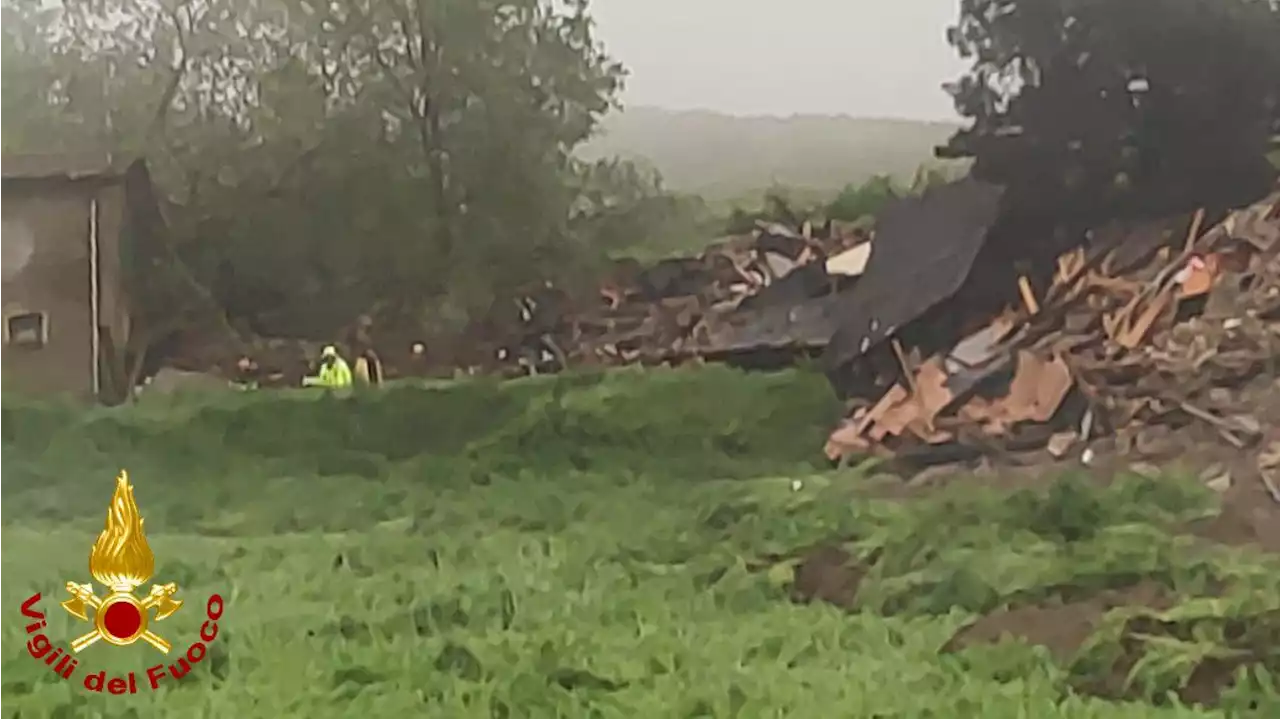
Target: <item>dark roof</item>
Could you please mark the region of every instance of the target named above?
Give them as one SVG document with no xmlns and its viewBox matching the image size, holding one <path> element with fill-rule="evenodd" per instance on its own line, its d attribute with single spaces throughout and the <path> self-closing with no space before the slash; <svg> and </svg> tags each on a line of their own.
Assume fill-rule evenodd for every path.
<svg viewBox="0 0 1280 719">
<path fill-rule="evenodd" d="M 952 297 L 969 275 L 976 258 L 999 211 L 1003 187 L 968 178 L 930 189 L 922 196 L 899 199 L 884 210 L 877 219 L 869 262 L 857 285 L 840 295 L 839 326 L 831 339 L 825 359 L 829 368 L 836 368 L 856 358 L 934 306 Z"/>
<path fill-rule="evenodd" d="M 109 153 L 27 153 L 23 154 L 6 154 L 0 157 L 0 170 L 4 180 L 42 180 L 59 179 L 74 180 L 117 177 L 122 175 L 131 163 L 114 158 Z"/>
</svg>

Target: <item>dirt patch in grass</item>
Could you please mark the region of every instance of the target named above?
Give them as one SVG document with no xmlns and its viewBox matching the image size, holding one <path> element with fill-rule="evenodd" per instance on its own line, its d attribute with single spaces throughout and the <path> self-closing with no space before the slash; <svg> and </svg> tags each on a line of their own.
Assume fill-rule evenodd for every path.
<svg viewBox="0 0 1280 719">
<path fill-rule="evenodd" d="M 1154 583 L 1145 582 L 1125 589 L 1106 591 L 1088 599 L 1061 603 L 1041 603 L 1024 606 L 1013 606 L 990 613 L 960 630 L 940 651 L 946 653 L 958 651 L 970 646 L 996 643 L 1010 638 L 1045 647 L 1059 661 L 1069 661 L 1097 628 L 1106 612 L 1121 606 L 1141 606 L 1165 610 L 1173 604 L 1166 589 Z"/>
<path fill-rule="evenodd" d="M 815 547 L 805 553 L 796 568 L 794 581 L 791 591 L 791 598 L 794 602 L 805 604 L 817 601 L 828 603 L 847 610 L 853 610 L 861 582 L 878 557 L 874 555 L 864 559 L 859 559 L 840 547 L 828 544 Z"/>
<path fill-rule="evenodd" d="M 1158 705 L 1165 704 L 1171 692 L 1183 703 L 1212 707 L 1222 705 L 1224 695 L 1235 686 L 1240 668 L 1263 668 L 1273 674 L 1280 671 L 1280 657 L 1273 648 L 1280 639 L 1280 611 L 1236 618 L 1202 617 L 1173 623 L 1145 613 L 1129 618 L 1108 647 L 1089 642 L 1102 627 L 1105 615 L 1114 609 L 1139 607 L 1162 613 L 1175 605 L 1175 599 L 1164 587 L 1146 581 L 1123 590 L 1110 590 L 1084 600 L 1010 607 L 987 614 L 958 631 L 939 653 L 956 653 L 966 648 L 1014 640 L 1046 648 L 1058 664 L 1069 670 L 1068 688 L 1073 692 L 1116 701 L 1143 701 Z M 1214 636 L 1212 651 L 1194 661 L 1194 667 L 1181 683 L 1174 675 L 1150 666 L 1133 678 L 1135 668 L 1152 652 L 1162 652 L 1171 644 L 1182 643 L 1189 647 Z M 1081 652 L 1088 642 L 1091 648 L 1088 657 Z"/>
<path fill-rule="evenodd" d="M 1215 517 L 1196 523 L 1188 529 L 1191 533 L 1209 540 L 1233 546 L 1250 546 L 1266 552 L 1280 553 L 1280 504 L 1273 499 L 1254 470 L 1252 475 L 1246 474 L 1223 495 L 1221 511 Z"/>
<path fill-rule="evenodd" d="M 1170 691 L 1184 703 L 1212 707 L 1220 706 L 1225 694 L 1235 686 L 1241 669 L 1261 670 L 1274 676 L 1280 669 L 1280 657 L 1275 650 L 1280 637 L 1280 612 L 1273 611 L 1250 616 L 1225 618 L 1207 617 L 1175 622 L 1164 621 L 1152 616 L 1134 616 L 1127 621 L 1118 638 L 1119 651 L 1109 665 L 1099 668 L 1085 657 L 1079 657 L 1071 666 L 1071 688 L 1076 692 L 1113 700 L 1140 700 L 1159 705 L 1166 703 Z M 1161 676 L 1149 671 L 1137 681 L 1129 681 L 1129 676 L 1150 651 L 1160 651 L 1158 644 L 1182 643 L 1187 646 L 1205 643 L 1208 636 L 1214 636 L 1212 651 L 1198 660 L 1184 682 L 1173 682 L 1168 674 Z M 1234 709 L 1260 709 L 1257 699 Z M 1261 687 L 1255 686 L 1258 691 L 1250 694 L 1262 695 Z"/>
</svg>

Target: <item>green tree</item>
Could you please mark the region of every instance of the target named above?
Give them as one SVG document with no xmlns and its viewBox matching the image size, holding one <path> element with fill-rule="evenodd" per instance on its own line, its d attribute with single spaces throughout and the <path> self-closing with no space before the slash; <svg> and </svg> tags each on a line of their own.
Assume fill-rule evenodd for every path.
<svg viewBox="0 0 1280 719">
<path fill-rule="evenodd" d="M 950 157 L 973 157 L 976 176 L 1007 185 L 1018 204 L 1041 208 L 1143 208 L 1159 212 L 1211 201 L 1240 202 L 1265 191 L 1275 172 L 1263 160 L 1272 138 L 1280 129 L 1280 6 L 1267 0 L 961 0 L 959 24 L 949 30 L 949 40 L 972 65 L 970 71 L 950 87 L 960 113 L 974 121 L 971 127 L 956 134 L 941 154 Z"/>
<path fill-rule="evenodd" d="M 869 180 L 861 185 L 847 185 L 828 206 L 826 215 L 833 219 L 847 221 L 857 221 L 876 214 L 887 204 L 894 199 L 906 194 L 905 190 L 898 187 L 890 176 L 880 175 Z"/>
<path fill-rule="evenodd" d="M 570 221 L 570 235 L 602 252 L 582 252 L 581 256 L 600 259 L 622 257 L 652 260 L 678 253 L 684 254 L 702 249 L 697 243 L 721 230 L 720 224 L 700 197 L 668 192 L 659 173 L 616 158 L 579 163 L 574 182 L 575 202 Z M 597 277 L 596 268 L 584 269 L 584 276 Z"/>
<path fill-rule="evenodd" d="M 584 167 L 572 159 L 573 149 L 592 134 L 600 115 L 612 107 L 624 73 L 597 42 L 585 0 L 552 4 L 535 0 L 337 0 L 68 0 L 56 11 L 29 0 L 4 0 L 5 149 L 35 151 L 85 147 L 146 156 L 165 197 L 177 255 L 233 314 L 256 318 L 255 329 L 272 334 L 325 332 L 335 316 L 377 309 L 416 321 L 427 308 L 456 303 L 477 313 L 507 287 L 573 270 L 581 253 L 600 252 L 578 212 Z"/>
</svg>

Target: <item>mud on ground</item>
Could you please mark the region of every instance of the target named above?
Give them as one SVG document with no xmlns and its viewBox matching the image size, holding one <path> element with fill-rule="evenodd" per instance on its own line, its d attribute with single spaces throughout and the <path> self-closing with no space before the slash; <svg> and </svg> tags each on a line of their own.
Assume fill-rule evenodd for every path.
<svg viewBox="0 0 1280 719">
<path fill-rule="evenodd" d="M 906 481 L 883 477 L 872 492 L 877 496 L 904 501 L 925 497 L 945 485 L 972 483 L 1011 491 L 1047 486 L 1051 479 L 1073 470 L 1105 484 L 1121 473 L 1183 472 L 1199 477 L 1217 491 L 1221 504 L 1216 516 L 1171 530 L 1217 544 L 1247 548 L 1269 554 L 1280 554 L 1280 504 L 1262 480 L 1258 457 L 1280 439 L 1280 385 L 1271 383 L 1256 394 L 1256 415 L 1266 428 L 1261 446 L 1243 451 L 1220 441 L 1210 428 L 1191 425 L 1159 432 L 1160 442 L 1147 441 L 1138 459 L 1108 442 L 1098 442 L 1089 466 L 1082 465 L 1077 454 L 1068 461 L 1053 460 L 1047 454 L 1024 459 L 1022 466 L 958 466 L 935 468 Z M 939 652 L 952 654 L 970 647 L 1012 640 L 1045 647 L 1058 665 L 1072 668 L 1081 650 L 1113 610 L 1151 609 L 1150 614 L 1130 619 L 1120 634 L 1121 654 L 1109 669 L 1070 681 L 1073 691 L 1111 699 L 1141 699 L 1125 679 L 1143 651 L 1133 635 L 1157 636 L 1191 642 L 1191 623 L 1162 623 L 1153 616 L 1176 605 L 1176 598 L 1161 585 L 1145 581 L 1082 598 L 1014 604 L 985 614 L 959 631 Z M 1211 657 L 1199 663 L 1184 686 L 1175 691 L 1183 702 L 1214 706 L 1231 685 L 1240 666 L 1265 665 L 1274 674 L 1280 674 L 1280 661 L 1273 648 L 1280 644 L 1280 611 L 1252 616 L 1248 622 L 1228 621 L 1218 629 L 1235 656 Z M 860 585 L 876 558 L 858 559 L 834 542 L 800 553 L 791 598 L 800 603 L 819 601 L 853 610 Z"/>
<path fill-rule="evenodd" d="M 1088 637 L 1099 628 L 1102 618 L 1108 611 L 1119 607 L 1138 606 L 1162 610 L 1174 605 L 1173 599 L 1163 587 L 1151 582 L 1143 582 L 1125 589 L 1105 591 L 1087 599 L 1062 603 L 1040 603 L 1024 606 L 1013 606 L 995 611 L 980 618 L 960 631 L 942 648 L 941 652 L 955 652 L 970 646 L 999 642 L 1006 637 L 1045 647 L 1056 660 L 1065 663 L 1072 659 Z"/>
</svg>

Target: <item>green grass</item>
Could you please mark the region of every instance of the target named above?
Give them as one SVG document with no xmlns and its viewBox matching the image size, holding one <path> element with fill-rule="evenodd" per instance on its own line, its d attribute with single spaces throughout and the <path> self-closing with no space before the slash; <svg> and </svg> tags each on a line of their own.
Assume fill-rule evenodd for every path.
<svg viewBox="0 0 1280 719">
<path fill-rule="evenodd" d="M 939 655 L 939 648 L 976 614 L 1010 601 L 1057 599 L 1146 578 L 1184 597 L 1171 620 L 1203 623 L 1227 614 L 1261 626 L 1265 612 L 1280 609 L 1280 566 L 1248 551 L 1204 548 L 1161 529 L 1212 510 L 1212 498 L 1185 481 L 1132 478 L 1103 488 L 1067 477 L 1045 494 L 998 495 L 966 487 L 909 503 L 873 499 L 857 490 L 869 480 L 856 470 L 830 471 L 815 461 L 825 430 L 840 411 L 821 377 L 800 372 L 766 376 L 710 368 L 393 388 L 343 399 L 295 393 L 154 399 L 132 408 L 86 411 L 5 401 L 3 447 L 3 709 L 5 717 L 178 716 L 671 717 L 1188 717 L 1277 708 L 1272 676 L 1258 670 L 1226 697 L 1217 713 L 1156 701 L 1190 671 L 1185 658 L 1204 648 L 1225 652 L 1231 641 L 1204 629 L 1178 647 L 1151 640 L 1127 704 L 1086 697 L 1069 690 L 1100 674 L 1128 634 L 1118 618 L 1069 666 L 1056 665 L 1039 649 L 1017 646 Z M 120 467 L 128 468 L 157 559 L 156 581 L 176 581 L 187 606 L 154 628 L 182 649 L 196 637 L 206 596 L 218 591 L 228 603 L 209 657 L 180 682 L 134 696 L 98 696 L 53 678 L 26 653 L 19 604 L 38 589 L 57 644 L 84 631 L 57 606 L 65 580 L 88 581 L 87 557 Z M 797 605 L 786 600 L 795 560 L 779 559 L 760 571 L 759 560 L 837 537 L 856 555 L 878 554 L 851 614 L 825 604 Z M 143 672 L 158 656 L 150 646 L 86 649 L 80 668 Z"/>
</svg>

